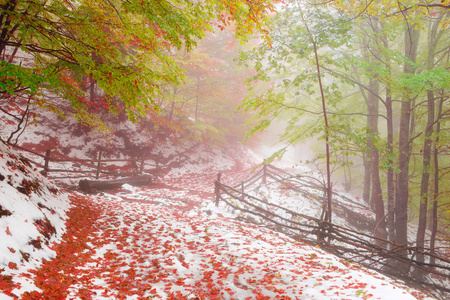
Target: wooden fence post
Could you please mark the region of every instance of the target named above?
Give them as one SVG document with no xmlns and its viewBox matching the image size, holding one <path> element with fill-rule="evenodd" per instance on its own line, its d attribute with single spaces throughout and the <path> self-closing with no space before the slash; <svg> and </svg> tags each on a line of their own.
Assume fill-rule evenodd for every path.
<svg viewBox="0 0 450 300">
<path fill-rule="evenodd" d="M 139 171 L 139 174 L 142 174 L 145 162 L 145 160 L 146 159 L 142 158 Z"/>
<path fill-rule="evenodd" d="M 266 184 L 266 175 L 267 177 L 266 172 L 267 174 L 266 166 L 267 168 L 266 164 L 264 164 L 263 169 L 263 179 L 262 177 L 263 184 Z"/>
<path fill-rule="evenodd" d="M 220 184 L 221 174 L 219 171 L 217 178 L 217 180 L 215 182 L 215 187 L 216 203 L 216 208 L 219 204 L 220 198 Z"/>
<path fill-rule="evenodd" d="M 50 159 L 51 151 L 50 149 L 47 149 L 46 152 L 44 166 L 44 170 L 42 171 L 42 175 L 46 177 L 47 177 L 49 169 L 49 163 Z"/>
<path fill-rule="evenodd" d="M 98 155 L 97 166 L 96 179 L 100 179 L 99 178 L 101 167 L 101 158 L 102 152 L 100 151 L 99 150 Z"/>
</svg>

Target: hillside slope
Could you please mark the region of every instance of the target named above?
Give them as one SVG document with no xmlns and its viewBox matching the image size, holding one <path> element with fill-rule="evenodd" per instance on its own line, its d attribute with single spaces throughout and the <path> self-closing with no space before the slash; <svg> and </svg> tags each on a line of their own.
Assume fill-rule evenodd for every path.
<svg viewBox="0 0 450 300">
<path fill-rule="evenodd" d="M 29 283 L 18 275 L 25 271 L 39 266 L 43 259 L 50 259 L 56 255 L 53 249 L 54 244 L 60 241 L 65 228 L 66 213 L 70 207 L 67 194 L 61 191 L 40 174 L 29 162 L 17 153 L 2 143 L 0 143 L 0 246 L 0 269 L 1 279 L 0 288 L 8 290 L 17 283 L 26 288 Z M 14 284 L 10 279 L 14 278 Z"/>
<path fill-rule="evenodd" d="M 193 155 L 191 162 L 173 169 L 161 181 L 150 187 L 139 188 L 126 185 L 119 189 L 97 195 L 86 196 L 76 192 L 62 193 L 30 166 L 13 151 L 2 145 L 1 172 L 3 176 L 0 203 L 2 207 L 0 240 L 7 242 L 2 244 L 0 299 L 45 299 L 53 296 L 59 299 L 142 299 L 146 298 L 169 299 L 390 299 L 427 299 L 419 292 L 355 264 L 350 264 L 322 251 L 267 229 L 237 221 L 234 215 L 213 205 L 213 184 L 218 170 L 223 172 L 225 181 L 236 182 L 252 169 L 250 155 L 241 148 L 224 151 L 207 147 Z"/>
</svg>

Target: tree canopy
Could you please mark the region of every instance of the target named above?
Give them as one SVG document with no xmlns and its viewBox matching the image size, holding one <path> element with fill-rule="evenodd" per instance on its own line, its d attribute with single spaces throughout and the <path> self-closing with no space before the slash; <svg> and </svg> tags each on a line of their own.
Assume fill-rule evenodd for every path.
<svg viewBox="0 0 450 300">
<path fill-rule="evenodd" d="M 236 27 L 236 36 L 242 39 L 256 30 L 264 34 L 263 23 L 267 12 L 273 10 L 273 1 L 267 0 L 254 1 L 242 0 L 217 1 L 213 0 L 202 1 L 178 0 L 164 1 L 146 0 L 141 1 L 101 0 L 62 1 L 28 0 L 3 0 L 0 5 L 0 93 L 3 103 L 12 97 L 30 99 L 42 106 L 62 113 L 58 105 L 63 101 L 69 101 L 71 108 L 77 112 L 78 119 L 86 123 L 96 122 L 89 112 L 89 89 L 93 87 L 101 91 L 102 102 L 112 113 L 125 108 L 131 119 L 148 110 L 159 110 L 155 100 L 162 96 L 160 86 L 167 83 L 178 84 L 183 80 L 183 72 L 173 54 L 174 50 L 185 49 L 190 51 L 205 34 L 216 26 L 226 26 L 232 24 Z M 1 108 L 5 113 L 12 107 L 2 104 Z M 49 95 L 58 96 L 56 103 L 49 100 Z"/>
<path fill-rule="evenodd" d="M 376 211 L 377 226 L 374 230 L 379 237 L 403 244 L 408 243 L 407 222 L 419 219 L 418 247 L 423 247 L 426 223 L 431 223 L 435 234 L 439 214 L 444 229 L 448 224 L 448 207 L 438 211 L 437 207 L 447 207 L 448 151 L 442 148 L 447 141 L 449 86 L 449 18 L 448 1 L 401 1 L 393 0 L 371 1 L 311 1 L 291 0 L 279 9 L 271 25 L 271 45 L 262 43 L 250 51 L 242 52 L 240 62 L 254 66 L 256 74 L 249 79 L 250 93 L 242 104 L 243 109 L 256 111 L 255 117 L 259 122 L 250 134 L 263 130 L 276 119 L 287 120 L 287 125 L 280 141 L 290 146 L 310 137 L 325 139 L 325 146 L 330 148 L 331 163 L 335 171 L 333 178 L 336 182 L 342 172 L 347 172 L 350 167 L 362 180 L 345 184 L 361 185 L 364 200 Z M 285 148 L 271 156 L 276 159 L 284 154 Z M 323 151 L 318 151 L 319 162 L 327 156 Z M 326 109 L 322 112 L 321 99 L 325 99 Z"/>
</svg>

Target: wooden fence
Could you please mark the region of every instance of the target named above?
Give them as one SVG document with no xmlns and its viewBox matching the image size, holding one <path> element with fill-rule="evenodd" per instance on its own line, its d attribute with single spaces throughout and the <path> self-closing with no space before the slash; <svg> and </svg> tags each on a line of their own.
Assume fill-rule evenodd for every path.
<svg viewBox="0 0 450 300">
<path fill-rule="evenodd" d="M 102 152 L 99 151 L 96 159 L 65 159 L 53 158 L 51 150 L 49 148 L 44 155 L 28 149 L 15 145 L 14 148 L 33 154 L 43 159 L 43 164 L 32 159 L 26 158 L 33 164 L 42 169 L 41 174 L 48 177 L 50 173 L 72 173 L 77 175 L 72 176 L 52 177 L 52 179 L 77 178 L 90 177 L 94 176 L 97 180 L 102 175 L 114 177 L 121 176 L 132 176 L 142 174 L 146 165 L 150 165 L 154 168 L 150 170 L 160 170 L 166 166 L 160 165 L 157 161 L 151 164 L 148 161 L 152 159 L 146 158 L 111 159 L 102 157 Z M 111 167 L 111 163 L 126 163 L 129 165 L 129 169 L 124 172 L 120 172 L 108 170 L 108 166 Z M 78 169 L 70 168 L 66 169 L 62 168 L 51 168 L 50 163 L 57 163 L 61 164 L 66 163 L 78 164 L 80 167 L 84 167 L 84 169 Z M 147 168 L 145 171 L 149 171 Z"/>
<path fill-rule="evenodd" d="M 262 184 L 267 184 L 269 180 L 279 183 L 284 187 L 300 192 L 304 196 L 325 203 L 325 190 L 315 178 L 306 176 L 297 177 L 270 165 L 264 165 L 259 171 L 245 181 L 232 187 L 220 183 L 220 173 L 215 183 L 216 206 L 222 202 L 235 211 L 240 211 L 244 220 L 261 224 L 292 237 L 320 247 L 344 259 L 361 264 L 367 267 L 417 286 L 427 291 L 438 299 L 450 299 L 450 259 L 438 251 L 429 249 L 397 244 L 360 231 L 329 223 L 324 218 L 324 212 L 320 218 L 306 215 L 267 201 L 250 194 L 255 189 Z M 371 226 L 376 227 L 375 222 L 368 217 L 360 216 L 342 203 L 349 203 L 355 207 L 368 208 L 339 193 L 333 192 L 333 211 L 350 221 L 357 219 L 357 224 L 364 229 Z M 425 257 L 425 262 L 421 262 L 416 259 L 419 253 Z M 434 260 L 434 264 L 429 262 Z"/>
</svg>

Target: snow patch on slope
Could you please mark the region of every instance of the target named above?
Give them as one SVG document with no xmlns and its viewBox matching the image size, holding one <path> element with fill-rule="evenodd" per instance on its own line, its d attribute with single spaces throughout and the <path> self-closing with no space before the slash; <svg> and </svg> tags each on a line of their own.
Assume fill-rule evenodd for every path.
<svg viewBox="0 0 450 300">
<path fill-rule="evenodd" d="M 38 267 L 43 259 L 51 259 L 55 254 L 51 247 L 53 243 L 57 242 L 65 231 L 64 221 L 66 217 L 66 212 L 70 207 L 67 194 L 61 192 L 44 177 L 22 157 L 4 144 L 0 142 L 0 275 L 3 282 L 11 278 L 29 269 Z M 26 280 L 22 278 L 19 283 L 23 286 L 28 286 Z"/>
</svg>

